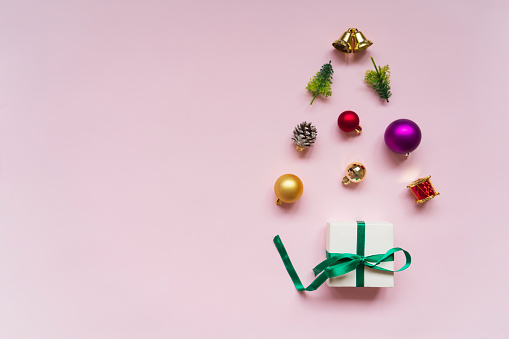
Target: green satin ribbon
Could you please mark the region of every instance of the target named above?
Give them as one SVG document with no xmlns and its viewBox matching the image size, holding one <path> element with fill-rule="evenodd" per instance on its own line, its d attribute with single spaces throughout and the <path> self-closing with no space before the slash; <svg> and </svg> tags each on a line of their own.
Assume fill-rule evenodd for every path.
<svg viewBox="0 0 509 339">
<path fill-rule="evenodd" d="M 362 257 L 364 256 L 365 252 L 365 222 L 363 221 L 357 221 L 357 239 L 356 254 Z M 359 265 L 356 269 L 356 287 L 364 287 L 364 267 L 363 265 Z"/>
<path fill-rule="evenodd" d="M 327 258 L 316 266 L 313 271 L 316 277 L 308 287 L 304 287 L 297 273 L 279 236 L 280 235 L 276 235 L 273 240 L 276 247 L 282 259 L 286 269 L 290 276 L 295 287 L 299 291 L 314 291 L 324 283 L 327 279 L 345 274 L 357 269 L 364 271 L 364 266 L 381 271 L 396 272 L 402 271 L 408 268 L 411 263 L 411 257 L 409 253 L 403 249 L 398 247 L 390 249 L 384 254 L 378 254 L 367 256 L 349 253 L 327 253 Z M 378 266 L 380 263 L 394 260 L 394 254 L 401 251 L 405 254 L 406 262 L 404 266 L 397 270 L 390 270 Z"/>
</svg>

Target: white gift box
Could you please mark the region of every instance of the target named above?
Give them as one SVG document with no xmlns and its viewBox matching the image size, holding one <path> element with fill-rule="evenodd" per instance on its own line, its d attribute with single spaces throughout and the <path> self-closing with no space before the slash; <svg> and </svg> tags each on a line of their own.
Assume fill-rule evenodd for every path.
<svg viewBox="0 0 509 339">
<path fill-rule="evenodd" d="M 330 253 L 357 253 L 357 222 L 352 221 L 350 222 L 328 222 L 326 232 L 326 250 Z M 378 254 L 384 254 L 394 247 L 393 234 L 393 225 L 388 222 L 365 222 L 365 243 L 364 256 L 368 256 Z M 364 266 L 360 266 L 364 271 L 364 287 L 394 287 L 394 273 L 390 272 L 377 270 Z M 332 287 L 356 287 L 356 270 L 340 276 L 331 278 L 327 280 L 327 284 Z M 394 270 L 394 261 L 381 262 L 378 266 L 387 269 Z"/>
</svg>

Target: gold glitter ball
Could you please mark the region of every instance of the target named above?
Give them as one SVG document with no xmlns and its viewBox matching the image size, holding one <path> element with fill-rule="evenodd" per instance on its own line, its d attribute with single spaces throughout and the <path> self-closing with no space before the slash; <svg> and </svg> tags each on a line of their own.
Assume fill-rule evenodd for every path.
<svg viewBox="0 0 509 339">
<path fill-rule="evenodd" d="M 366 167 L 362 164 L 358 162 L 353 162 L 347 166 L 346 173 L 345 177 L 341 180 L 344 185 L 347 185 L 351 183 L 358 183 L 365 179 L 366 173 Z"/>
</svg>

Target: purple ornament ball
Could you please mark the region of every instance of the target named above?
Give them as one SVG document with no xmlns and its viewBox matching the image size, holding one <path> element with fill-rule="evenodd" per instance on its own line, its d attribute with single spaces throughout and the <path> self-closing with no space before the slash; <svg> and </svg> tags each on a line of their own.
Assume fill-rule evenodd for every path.
<svg viewBox="0 0 509 339">
<path fill-rule="evenodd" d="M 420 144 L 422 136 L 419 126 L 414 122 L 408 119 L 399 119 L 392 122 L 386 129 L 384 137 L 387 147 L 396 153 L 403 154 L 408 154 L 416 149 Z"/>
</svg>

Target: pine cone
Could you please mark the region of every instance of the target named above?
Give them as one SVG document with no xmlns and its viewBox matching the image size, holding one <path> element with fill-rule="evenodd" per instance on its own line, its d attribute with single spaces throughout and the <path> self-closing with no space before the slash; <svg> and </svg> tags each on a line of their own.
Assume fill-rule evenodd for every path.
<svg viewBox="0 0 509 339">
<path fill-rule="evenodd" d="M 311 147 L 316 140 L 317 132 L 317 128 L 310 123 L 304 122 L 295 127 L 295 129 L 293 132 L 294 136 L 292 139 L 296 146 L 297 151 L 301 151 L 306 148 Z"/>
</svg>

